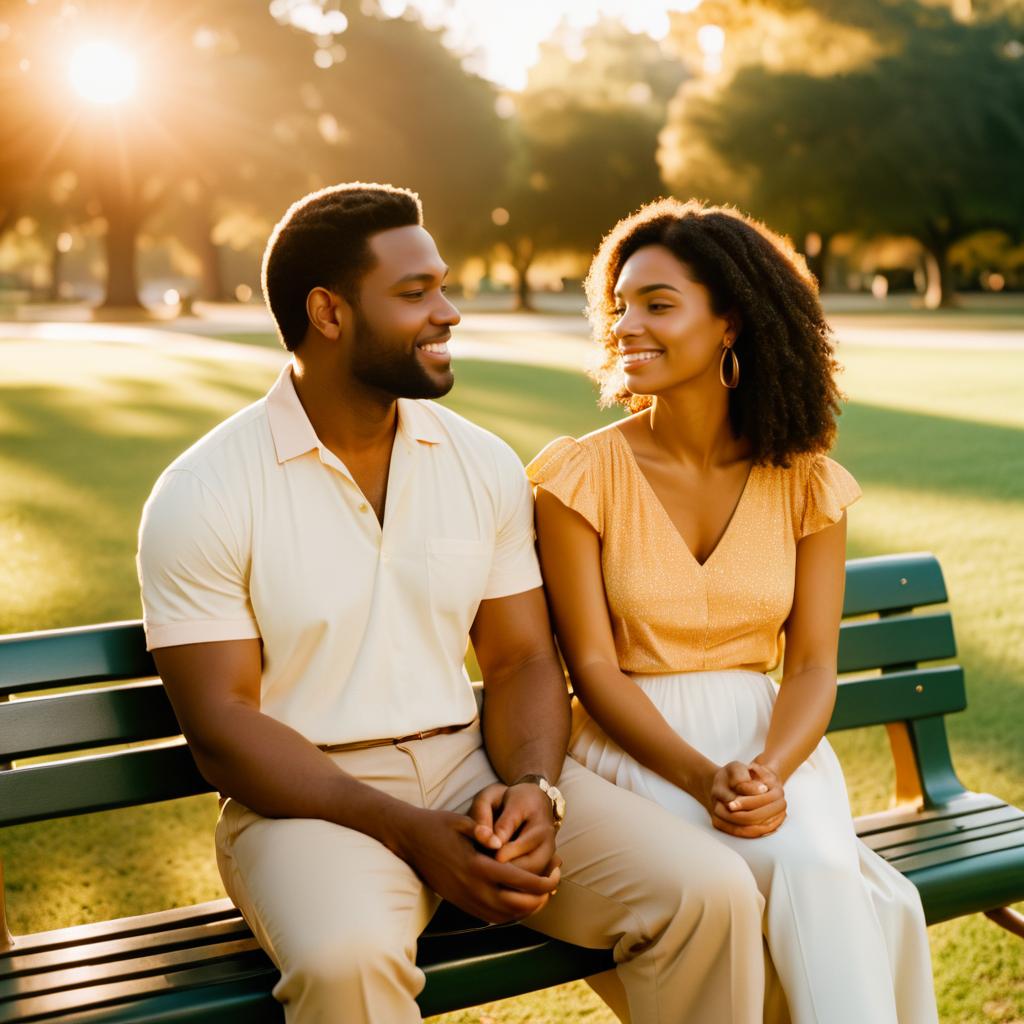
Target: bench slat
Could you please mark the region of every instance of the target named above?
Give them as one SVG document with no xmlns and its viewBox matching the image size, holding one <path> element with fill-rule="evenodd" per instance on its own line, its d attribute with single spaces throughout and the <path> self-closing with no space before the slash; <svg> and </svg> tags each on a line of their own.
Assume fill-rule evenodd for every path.
<svg viewBox="0 0 1024 1024">
<path fill-rule="evenodd" d="M 87 683 L 152 677 L 157 675 L 152 657 L 145 649 L 145 640 L 141 622 L 132 621 L 69 629 L 0 636 L 0 695 L 37 689 L 50 689 Z"/>
<path fill-rule="evenodd" d="M 913 841 L 960 835 L 993 825 L 1020 820 L 1024 825 L 1024 813 L 1009 804 L 983 812 L 943 819 L 925 821 L 898 828 L 861 835 L 861 839 L 876 852 L 892 849 Z"/>
<path fill-rule="evenodd" d="M 51 696 L 34 697 L 0 703 L 0 761 L 10 761 L 37 756 L 132 742 L 176 737 L 181 731 L 161 682 L 150 682 Z"/>
<path fill-rule="evenodd" d="M 855 819 L 858 836 L 867 842 L 869 838 L 893 830 L 914 825 L 919 822 L 943 822 L 958 818 L 968 820 L 969 816 L 1009 806 L 1005 801 L 986 793 L 965 792 L 944 805 L 921 809 L 910 807 L 900 807 L 861 816 Z"/>
<path fill-rule="evenodd" d="M 933 867 L 954 862 L 960 862 L 995 852 L 1015 849 L 1020 857 L 1022 873 L 1019 879 L 1020 894 L 1017 899 L 1024 897 L 1024 839 L 1018 830 L 1000 835 L 973 840 L 966 838 L 962 843 L 946 845 L 938 849 L 919 853 L 911 853 L 887 859 L 906 874 L 923 868 Z"/>
<path fill-rule="evenodd" d="M 166 745 L 79 758 L 0 772 L 0 825 L 11 825 L 207 793 L 212 789 L 199 773 L 183 739 Z"/>
<path fill-rule="evenodd" d="M 889 673 L 869 678 L 841 681 L 838 686 L 836 704 L 828 730 L 836 731 L 959 711 L 966 707 L 966 695 L 962 668 L 957 665 Z"/>
<path fill-rule="evenodd" d="M 118 958 L 38 972 L 0 981 L 0 1005 L 7 1001 L 97 985 L 126 981 L 188 968 L 197 964 L 203 965 L 233 958 L 259 948 L 252 934 L 239 938 L 197 946 L 189 945 L 144 956 L 122 956 Z"/>
<path fill-rule="evenodd" d="M 97 1007 L 139 998 L 147 994 L 165 992 L 175 989 L 191 989 L 241 977 L 251 977 L 269 972 L 267 956 L 259 949 L 239 954 L 234 958 L 187 969 L 130 980 L 91 985 L 34 996 L 15 1002 L 0 1002 L 0 1021 L 32 1021 L 79 1010 L 86 1006 Z"/>
<path fill-rule="evenodd" d="M 229 899 L 222 898 L 217 900 L 145 914 L 78 925 L 20 936 L 15 947 L 6 951 L 0 951 L 0 976 L 12 961 L 17 961 L 20 957 L 112 940 L 156 934 L 181 928 L 201 927 L 241 916 Z"/>
<path fill-rule="evenodd" d="M 204 925 L 170 930 L 162 929 L 126 937 L 113 937 L 104 941 L 87 942 L 57 949 L 49 949 L 39 952 L 23 952 L 20 941 L 13 950 L 13 954 L 0 963 L 0 987 L 9 979 L 22 977 L 40 972 L 102 963 L 134 956 L 143 956 L 188 947 L 201 947 L 209 944 L 228 941 L 249 936 L 250 930 L 236 910 L 233 917 Z"/>
<path fill-rule="evenodd" d="M 427 978 L 427 987 L 418 1000 L 425 1015 L 513 995 L 606 970 L 613 966 L 612 951 L 579 948 L 546 938 L 519 926 L 489 929 L 485 942 L 478 936 L 423 936 L 418 961 Z M 278 975 L 264 953 L 255 949 L 211 961 L 143 975 L 123 980 L 88 977 L 88 972 L 76 970 L 84 982 L 59 991 L 33 994 L 11 1002 L 0 1001 L 0 1022 L 43 1020 L 54 1016 L 82 1023 L 91 1020 L 175 1020 L 175 1016 L 150 1016 L 146 1008 L 150 1004 L 167 1007 L 166 996 L 202 988 L 193 1005 L 186 1000 L 175 1004 L 183 1010 L 180 1020 L 206 1019 L 200 1007 L 217 1005 L 224 984 L 252 979 L 259 1012 L 272 1014 L 268 1019 L 280 1020 L 281 1011 L 268 994 Z"/>
<path fill-rule="evenodd" d="M 1024 847 L 1024 815 L 1019 815 L 1016 819 L 993 823 L 934 837 L 919 837 L 912 841 L 895 846 L 882 848 L 878 852 L 887 859 L 895 859 L 911 855 L 963 845 L 990 837 L 1018 833 L 1018 842 Z"/>
<path fill-rule="evenodd" d="M 840 673 L 858 672 L 896 666 L 911 666 L 920 662 L 951 658 L 956 654 L 951 615 L 947 612 L 911 614 L 860 622 L 846 623 L 840 628 L 838 667 Z"/>
<path fill-rule="evenodd" d="M 276 973 L 267 972 L 243 975 L 239 978 L 225 980 L 201 992 L 190 989 L 171 992 L 100 1009 L 60 1015 L 58 1024 L 283 1024 L 284 1018 L 281 1006 L 271 997 L 271 990 L 277 979 Z"/>
<path fill-rule="evenodd" d="M 843 615 L 850 616 L 918 607 L 947 602 L 948 597 L 942 573 L 937 559 L 931 553 L 912 553 L 855 559 L 847 562 Z"/>
</svg>

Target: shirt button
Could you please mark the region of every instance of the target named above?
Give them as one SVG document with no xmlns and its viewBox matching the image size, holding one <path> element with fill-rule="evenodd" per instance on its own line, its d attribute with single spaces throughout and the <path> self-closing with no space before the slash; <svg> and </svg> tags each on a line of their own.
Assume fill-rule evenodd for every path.
<svg viewBox="0 0 1024 1024">
<path fill-rule="evenodd" d="M 380 558 L 381 556 L 381 561 L 387 563 L 390 559 L 388 552 L 382 552 Z"/>
<path fill-rule="evenodd" d="M 365 502 L 359 505 L 359 511 L 362 513 L 366 513 L 369 509 L 369 505 Z"/>
</svg>

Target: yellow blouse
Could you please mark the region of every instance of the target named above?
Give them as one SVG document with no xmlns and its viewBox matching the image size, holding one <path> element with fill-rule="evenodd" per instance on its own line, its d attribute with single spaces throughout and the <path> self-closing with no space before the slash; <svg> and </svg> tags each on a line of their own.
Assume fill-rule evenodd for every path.
<svg viewBox="0 0 1024 1024">
<path fill-rule="evenodd" d="M 836 462 L 822 455 L 795 456 L 789 468 L 755 464 L 724 534 L 704 565 L 698 564 L 642 472 L 623 433 L 613 426 L 578 439 L 559 437 L 542 450 L 527 467 L 528 478 L 584 517 L 600 535 L 603 574 L 618 661 L 623 672 L 646 674 L 742 668 L 766 672 L 777 666 L 783 654 L 783 627 L 793 604 L 797 541 L 840 520 L 844 509 L 862 494 L 854 478 Z"/>
</svg>

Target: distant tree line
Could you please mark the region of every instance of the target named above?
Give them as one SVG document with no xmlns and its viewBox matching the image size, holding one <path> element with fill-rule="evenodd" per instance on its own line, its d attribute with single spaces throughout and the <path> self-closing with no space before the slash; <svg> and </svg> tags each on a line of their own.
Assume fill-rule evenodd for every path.
<svg viewBox="0 0 1024 1024">
<path fill-rule="evenodd" d="M 466 70 L 436 32 L 411 18 L 389 19 L 366 2 L 334 2 L 309 24 L 310 4 L 232 0 L 190 4 L 160 0 L 129 6 L 109 0 L 37 0 L 0 11 L 0 236 L 28 216 L 58 265 L 60 236 L 83 222 L 103 225 L 106 306 L 139 306 L 138 253 L 142 236 L 173 237 L 194 256 L 199 298 L 229 299 L 223 271 L 223 225 L 246 219 L 264 233 L 294 197 L 338 180 L 386 180 L 416 187 L 447 259 L 500 260 L 513 269 L 520 305 L 530 307 L 530 270 L 540 258 L 588 254 L 618 217 L 665 191 L 734 203 L 793 236 L 822 276 L 832 239 L 842 234 L 911 236 L 921 244 L 930 305 L 953 301 L 950 249 L 970 236 L 993 231 L 1011 247 L 1024 245 L 1024 16 L 1021 5 L 1002 0 L 945 3 L 891 0 L 706 0 L 693 13 L 676 15 L 666 46 L 606 22 L 592 29 L 576 54 L 554 40 L 546 45 L 523 93 L 510 97 Z M 140 92 L 122 105 L 91 107 L 73 95 L 66 80 L 69 55 L 84 36 L 117 38 L 139 56 Z M 711 55 L 698 30 L 709 23 L 724 29 L 723 52 Z"/>
</svg>

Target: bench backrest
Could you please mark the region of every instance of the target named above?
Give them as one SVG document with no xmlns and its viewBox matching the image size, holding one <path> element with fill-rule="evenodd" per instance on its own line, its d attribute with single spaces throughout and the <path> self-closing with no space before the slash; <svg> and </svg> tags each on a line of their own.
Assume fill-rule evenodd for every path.
<svg viewBox="0 0 1024 1024">
<path fill-rule="evenodd" d="M 145 644 L 141 623 L 136 621 L 0 637 L 0 826 L 170 799 L 210 791 L 190 756 Z M 958 666 L 920 667 L 920 663 L 950 658 L 956 653 L 949 611 L 918 611 L 947 601 L 943 576 L 934 555 L 914 554 L 852 560 L 847 563 L 847 587 L 839 650 L 840 674 L 857 673 L 860 677 L 842 681 L 830 730 L 898 722 L 916 766 L 925 803 L 941 803 L 960 789 L 949 760 L 942 715 L 966 707 L 962 670 Z"/>
</svg>

